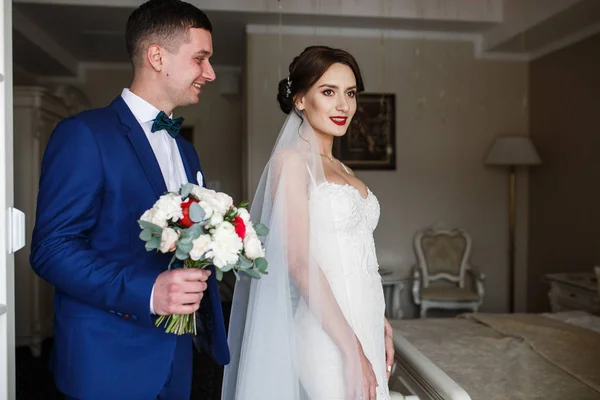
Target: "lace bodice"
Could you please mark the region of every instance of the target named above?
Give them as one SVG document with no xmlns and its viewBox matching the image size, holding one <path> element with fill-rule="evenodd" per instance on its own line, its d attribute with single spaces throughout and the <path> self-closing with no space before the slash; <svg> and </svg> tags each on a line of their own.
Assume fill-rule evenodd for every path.
<svg viewBox="0 0 600 400">
<path fill-rule="evenodd" d="M 380 208 L 379 203 L 375 195 L 367 188 L 367 195 L 364 199 L 361 193 L 354 187 L 348 184 L 340 184 L 327 182 L 320 185 L 320 191 L 326 192 L 329 197 L 335 228 L 338 233 L 354 235 L 355 234 L 372 234 L 378 223 L 380 212 Z"/>
<path fill-rule="evenodd" d="M 375 195 L 367 188 L 367 197 L 362 197 L 361 193 L 354 187 L 348 184 L 341 184 L 326 182 L 319 185 L 314 196 L 311 196 L 311 212 L 314 218 L 315 224 L 314 228 L 320 230 L 318 235 L 320 254 L 328 253 L 328 246 L 322 243 L 338 243 L 344 250 L 340 256 L 347 259 L 344 264 L 343 275 L 348 276 L 357 274 L 358 276 L 371 275 L 377 272 L 379 267 L 377 260 L 373 233 L 379 221 L 380 211 L 379 203 Z M 329 269 L 326 263 L 322 268 L 329 274 Z M 328 225 L 324 225 L 323 221 L 328 221 Z"/>
</svg>

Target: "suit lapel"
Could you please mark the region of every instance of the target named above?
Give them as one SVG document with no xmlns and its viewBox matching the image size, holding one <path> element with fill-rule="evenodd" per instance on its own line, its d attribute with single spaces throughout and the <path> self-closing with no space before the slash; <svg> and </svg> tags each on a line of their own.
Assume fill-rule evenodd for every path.
<svg viewBox="0 0 600 400">
<path fill-rule="evenodd" d="M 118 115 L 125 131 L 134 149 L 147 177 L 150 182 L 157 197 L 163 195 L 167 190 L 158 162 L 142 128 L 120 95 L 110 104 Z"/>
</svg>

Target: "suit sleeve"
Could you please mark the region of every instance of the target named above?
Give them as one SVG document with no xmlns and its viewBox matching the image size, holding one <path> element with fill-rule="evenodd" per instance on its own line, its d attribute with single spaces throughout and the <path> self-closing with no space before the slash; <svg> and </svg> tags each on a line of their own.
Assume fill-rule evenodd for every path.
<svg viewBox="0 0 600 400">
<path fill-rule="evenodd" d="M 159 273 L 109 260 L 90 246 L 89 233 L 96 223 L 101 209 L 104 176 L 102 161 L 95 137 L 82 119 L 73 118 L 61 122 L 54 131 L 44 154 L 38 199 L 37 216 L 32 240 L 31 265 L 37 274 L 70 296 L 101 309 L 129 314 L 140 322 L 152 324 L 149 307 L 150 292 Z"/>
</svg>

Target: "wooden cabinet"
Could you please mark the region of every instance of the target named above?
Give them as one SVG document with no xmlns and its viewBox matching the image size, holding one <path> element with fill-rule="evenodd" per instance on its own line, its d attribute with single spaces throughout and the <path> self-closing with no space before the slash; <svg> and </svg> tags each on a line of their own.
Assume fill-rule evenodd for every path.
<svg viewBox="0 0 600 400">
<path fill-rule="evenodd" d="M 41 353 L 41 344 L 45 338 L 52 336 L 53 328 L 53 287 L 35 274 L 29 262 L 31 239 L 34 223 L 42 156 L 50 136 L 57 123 L 63 119 L 88 106 L 87 100 L 76 90 L 72 90 L 65 86 L 50 88 L 34 86 L 21 87 L 14 86 L 14 197 L 15 207 L 26 213 L 26 247 L 15 254 L 15 278 L 16 342 L 17 346 L 29 346 L 33 354 L 38 357 Z"/>
<path fill-rule="evenodd" d="M 546 280 L 550 285 L 549 296 L 552 312 L 572 310 L 580 310 L 595 314 L 600 315 L 600 300 L 598 293 L 596 277 L 593 273 L 564 273 L 562 274 L 552 274 L 544 276 Z"/>
</svg>

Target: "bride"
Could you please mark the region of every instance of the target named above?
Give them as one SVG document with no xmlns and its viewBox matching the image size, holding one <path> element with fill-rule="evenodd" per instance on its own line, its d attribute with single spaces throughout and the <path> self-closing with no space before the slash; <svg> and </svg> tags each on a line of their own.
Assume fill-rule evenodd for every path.
<svg viewBox="0 0 600 400">
<path fill-rule="evenodd" d="M 387 384 L 394 356 L 391 327 L 384 316 L 384 298 L 373 238 L 380 212 L 378 200 L 365 184 L 344 164 L 332 156 L 333 139 L 345 134 L 356 111 L 358 95 L 364 88 L 359 68 L 354 58 L 345 51 L 322 46 L 313 46 L 305 49 L 289 66 L 289 77 L 280 81 L 277 99 L 283 112 L 288 115 L 258 186 L 251 209 L 252 221 L 260 221 L 271 228 L 265 246 L 270 266 L 268 275 L 259 280 L 244 278 L 236 285 L 229 330 L 229 341 L 232 357 L 231 364 L 225 368 L 222 400 L 383 400 L 391 399 Z"/>
</svg>

